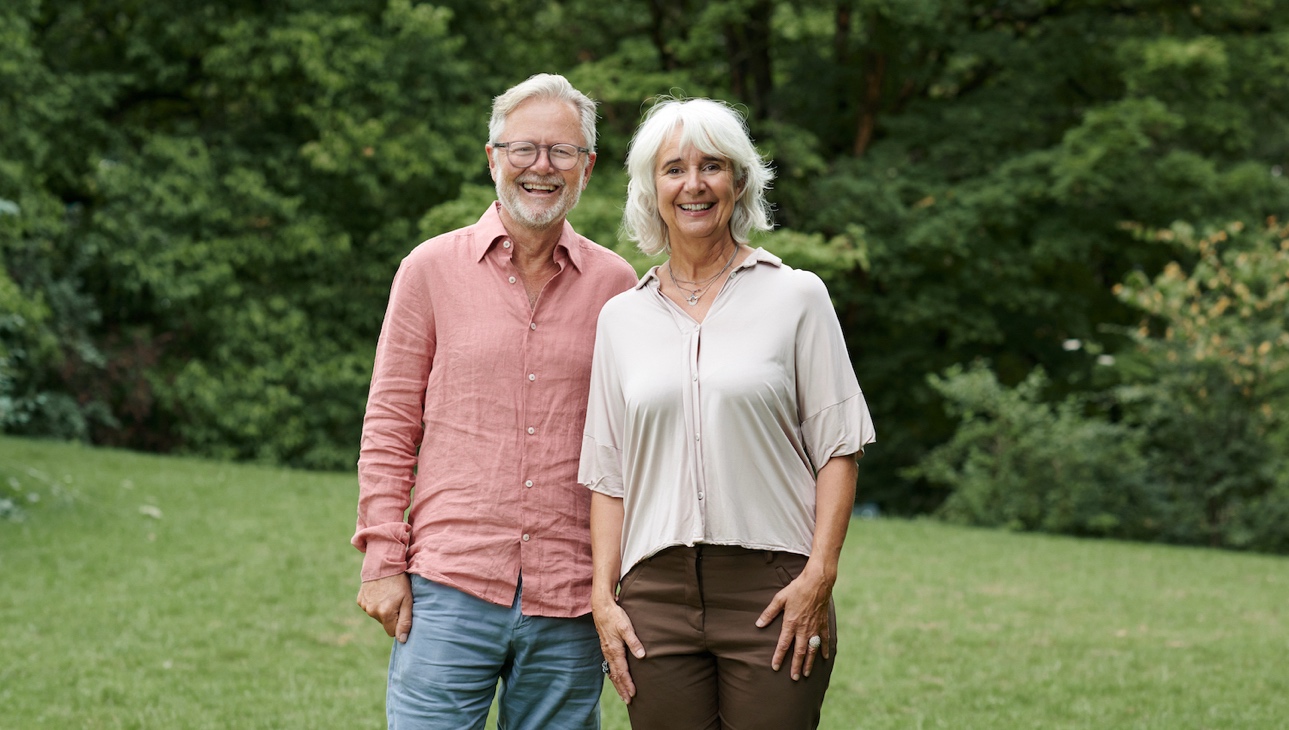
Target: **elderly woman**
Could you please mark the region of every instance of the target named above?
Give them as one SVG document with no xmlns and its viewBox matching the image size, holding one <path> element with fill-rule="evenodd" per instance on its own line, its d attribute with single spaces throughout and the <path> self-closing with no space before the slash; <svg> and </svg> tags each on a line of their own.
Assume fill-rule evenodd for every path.
<svg viewBox="0 0 1289 730">
<path fill-rule="evenodd" d="M 670 100 L 654 105 L 631 143 L 627 164 L 630 177 L 624 229 L 648 255 L 667 252 L 669 259 L 647 272 L 635 288 L 610 300 L 599 316 L 579 481 L 592 489 L 591 523 L 594 572 L 592 607 L 610 680 L 627 704 L 633 728 L 817 728 L 837 642 L 831 593 L 854 499 L 857 458 L 875 435 L 827 291 L 815 274 L 791 269 L 765 250 L 746 246 L 752 229 L 770 229 L 765 192 L 773 174 L 754 148 L 740 116 L 725 104 L 705 99 Z"/>
</svg>

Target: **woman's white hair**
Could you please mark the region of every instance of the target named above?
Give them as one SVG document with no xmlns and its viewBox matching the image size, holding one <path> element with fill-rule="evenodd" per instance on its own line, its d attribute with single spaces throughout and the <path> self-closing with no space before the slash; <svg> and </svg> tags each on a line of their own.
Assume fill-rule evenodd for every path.
<svg viewBox="0 0 1289 730">
<path fill-rule="evenodd" d="M 753 145 L 743 118 L 734 108 L 724 102 L 703 98 L 683 99 L 664 97 L 647 112 L 631 142 L 626 163 L 629 178 L 626 204 L 622 225 L 623 234 L 649 256 L 669 249 L 669 233 L 659 211 L 655 174 L 658 153 L 679 128 L 681 151 L 695 148 L 701 152 L 728 160 L 733 166 L 735 183 L 741 187 L 730 222 L 730 230 L 736 243 L 747 243 L 752 230 L 771 230 L 770 209 L 765 196 L 774 175 L 772 169 Z"/>
<path fill-rule="evenodd" d="M 594 152 L 596 140 L 596 103 L 571 85 L 564 76 L 552 74 L 537 74 L 516 85 L 494 99 L 489 126 L 489 143 L 500 141 L 508 115 L 524 102 L 536 98 L 563 101 L 573 105 L 578 114 L 584 139 L 583 145 Z"/>
</svg>

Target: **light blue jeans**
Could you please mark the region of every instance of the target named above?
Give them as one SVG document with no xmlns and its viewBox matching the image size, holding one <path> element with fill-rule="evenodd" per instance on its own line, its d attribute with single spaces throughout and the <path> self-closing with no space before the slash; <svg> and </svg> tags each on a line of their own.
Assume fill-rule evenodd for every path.
<svg viewBox="0 0 1289 730">
<path fill-rule="evenodd" d="M 520 610 L 522 582 L 511 607 L 499 606 L 412 574 L 413 620 L 407 643 L 394 642 L 389 671 L 387 714 L 389 730 L 483 730 L 499 678 L 500 682 L 498 730 L 599 730 L 599 698 L 603 687 L 602 656 L 593 621 L 589 615 L 572 619 L 523 616 Z"/>
</svg>

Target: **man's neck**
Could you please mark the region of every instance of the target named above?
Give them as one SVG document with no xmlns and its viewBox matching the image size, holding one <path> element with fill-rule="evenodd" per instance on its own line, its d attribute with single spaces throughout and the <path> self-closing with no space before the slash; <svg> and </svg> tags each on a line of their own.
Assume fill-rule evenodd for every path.
<svg viewBox="0 0 1289 730">
<path fill-rule="evenodd" d="M 514 246 L 512 257 L 513 264 L 522 272 L 537 270 L 554 263 L 553 252 L 562 234 L 564 219 L 559 219 L 546 228 L 538 229 L 523 226 L 507 213 L 503 206 L 500 210 L 503 225 Z"/>
</svg>

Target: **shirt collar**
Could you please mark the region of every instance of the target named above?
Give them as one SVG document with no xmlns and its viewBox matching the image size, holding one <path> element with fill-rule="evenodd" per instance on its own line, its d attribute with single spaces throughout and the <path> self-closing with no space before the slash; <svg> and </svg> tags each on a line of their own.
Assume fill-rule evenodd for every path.
<svg viewBox="0 0 1289 730">
<path fill-rule="evenodd" d="M 755 247 L 745 260 L 733 269 L 736 271 L 752 267 L 759 263 L 763 263 L 777 267 L 782 266 L 782 260 L 761 247 Z M 635 286 L 635 289 L 641 289 L 650 284 L 651 281 L 658 280 L 660 264 L 652 267 L 642 276 Z"/>
<path fill-rule="evenodd" d="M 500 203 L 494 200 L 475 225 L 475 233 L 473 245 L 473 252 L 476 262 L 481 262 L 490 249 L 501 239 L 510 236 L 504 225 L 500 216 Z M 566 258 L 580 272 L 583 267 L 583 252 L 575 232 L 570 224 L 565 220 L 554 254 L 557 263 Z"/>
</svg>

